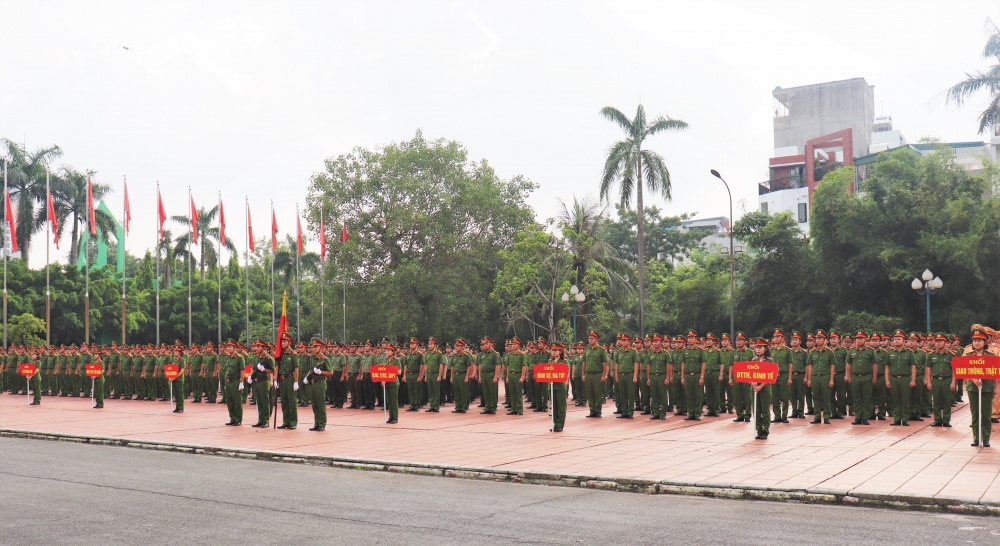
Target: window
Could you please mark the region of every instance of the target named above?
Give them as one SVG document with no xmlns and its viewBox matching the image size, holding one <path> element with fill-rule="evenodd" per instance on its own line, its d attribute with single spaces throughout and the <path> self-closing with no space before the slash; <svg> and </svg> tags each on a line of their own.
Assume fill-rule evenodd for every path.
<svg viewBox="0 0 1000 546">
<path fill-rule="evenodd" d="M 798 223 L 804 223 L 808 222 L 808 203 L 798 203 Z"/>
<path fill-rule="evenodd" d="M 760 204 L 760 211 L 764 213 L 768 213 L 768 204 L 767 202 L 763 202 L 761 203 Z"/>
</svg>

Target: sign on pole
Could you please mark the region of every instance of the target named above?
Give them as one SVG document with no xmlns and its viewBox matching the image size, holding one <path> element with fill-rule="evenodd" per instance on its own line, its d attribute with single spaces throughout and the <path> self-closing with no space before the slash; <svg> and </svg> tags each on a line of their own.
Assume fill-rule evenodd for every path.
<svg viewBox="0 0 1000 546">
<path fill-rule="evenodd" d="M 101 376 L 103 372 L 103 365 L 99 363 L 93 363 L 89 364 L 85 364 L 84 367 L 86 376 L 90 378 L 95 379 Z"/>
<path fill-rule="evenodd" d="M 951 362 L 954 378 L 962 380 L 1000 380 L 1000 357 L 987 355 L 979 356 L 973 355 L 952 358 Z M 980 414 L 982 413 L 982 387 L 978 386 L 978 403 Z M 978 420 L 978 438 L 982 441 L 982 419 Z"/>
<path fill-rule="evenodd" d="M 23 363 L 18 365 L 18 374 L 26 378 L 34 376 L 37 370 L 36 365 L 31 363 Z"/>
<path fill-rule="evenodd" d="M 376 382 L 381 382 L 383 389 L 383 396 L 382 401 L 384 422 L 388 422 L 387 415 L 386 388 L 386 382 L 395 382 L 399 372 L 399 367 L 392 365 L 379 364 L 370 366 L 370 373 L 371 381 Z"/>
<path fill-rule="evenodd" d="M 536 383 L 550 383 L 550 398 L 553 402 L 552 421 L 552 432 L 555 428 L 554 424 L 555 418 L 555 407 L 554 384 L 568 382 L 569 374 L 569 365 L 562 363 L 546 363 L 542 364 L 536 364 L 533 368 L 533 375 Z"/>
<path fill-rule="evenodd" d="M 173 383 L 179 375 L 180 366 L 176 364 L 164 364 L 163 369 L 164 376 L 168 381 L 171 405 L 176 409 L 176 402 L 173 397 Z"/>
<path fill-rule="evenodd" d="M 778 365 L 774 363 L 749 361 L 751 362 L 737 362 L 732 365 L 735 382 L 748 383 L 762 383 L 773 384 L 777 382 L 778 369 Z"/>
</svg>

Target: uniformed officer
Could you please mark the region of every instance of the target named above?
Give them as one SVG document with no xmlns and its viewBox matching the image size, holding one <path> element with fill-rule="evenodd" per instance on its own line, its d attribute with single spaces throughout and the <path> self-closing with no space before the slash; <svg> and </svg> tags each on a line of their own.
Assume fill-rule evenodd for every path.
<svg viewBox="0 0 1000 546">
<path fill-rule="evenodd" d="M 892 400 L 888 393 L 885 383 L 882 379 L 885 375 L 885 369 L 887 360 L 888 352 L 882 348 L 882 341 L 884 337 L 888 338 L 881 333 L 877 332 L 872 334 L 868 344 L 869 348 L 874 352 L 876 367 L 876 376 L 877 380 L 873 387 L 872 404 L 874 418 L 878 420 L 885 420 L 886 415 L 891 413 L 887 407 L 888 405 L 887 400 Z"/>
<path fill-rule="evenodd" d="M 665 420 L 666 412 L 668 401 L 668 389 L 673 373 L 673 365 L 668 351 L 662 349 L 663 337 L 657 333 L 652 336 L 650 353 L 647 362 L 647 380 L 650 397 L 650 406 L 651 420 Z"/>
<path fill-rule="evenodd" d="M 972 379 L 966 381 L 966 388 L 969 394 L 969 406 L 972 419 L 970 425 L 972 429 L 974 441 L 971 446 L 978 447 L 981 439 L 983 447 L 990 447 L 991 425 L 991 401 L 995 386 L 993 380 Z M 987 349 L 988 337 L 983 329 L 974 329 L 972 333 L 972 347 L 963 352 L 963 356 L 998 356 Z"/>
<path fill-rule="evenodd" d="M 771 398 L 771 385 L 764 383 L 749 383 L 753 392 L 757 399 L 756 404 L 755 427 L 756 434 L 755 439 L 762 440 L 766 440 L 769 434 Z M 770 350 L 768 341 L 762 338 L 756 338 L 754 345 L 755 360 L 759 362 L 771 362 L 769 355 Z"/>
<path fill-rule="evenodd" d="M 702 392 L 705 381 L 705 369 L 706 359 L 704 351 L 698 347 L 698 335 L 696 331 L 690 329 L 687 334 L 687 345 L 682 352 L 681 372 L 687 406 L 688 415 L 685 420 L 701 420 L 703 404 Z"/>
<path fill-rule="evenodd" d="M 811 385 L 807 385 L 805 391 L 805 397 L 807 410 L 806 415 L 814 415 L 814 405 L 813 392 Z M 812 334 L 806 334 L 805 347 L 807 354 L 807 362 L 810 355 L 816 346 L 815 336 Z"/>
<path fill-rule="evenodd" d="M 475 373 L 481 387 L 484 406 L 483 414 L 495 414 L 498 406 L 498 386 L 501 364 L 500 355 L 494 349 L 494 341 L 488 337 L 484 337 L 481 342 L 481 350 L 477 360 Z"/>
<path fill-rule="evenodd" d="M 385 408 L 388 414 L 387 424 L 397 424 L 399 403 L 398 395 L 399 391 L 399 373 L 395 381 L 383 381 L 385 392 Z M 384 355 L 385 364 L 389 366 L 395 366 L 398 370 L 402 371 L 401 361 L 398 356 L 395 346 L 388 342 L 382 345 L 382 351 Z"/>
<path fill-rule="evenodd" d="M 314 426 L 308 430 L 312 431 L 324 431 L 327 423 L 326 398 L 326 380 L 333 375 L 332 365 L 323 353 L 324 345 L 319 339 L 312 339 L 310 348 L 310 352 L 299 357 L 307 363 L 307 373 L 303 380 L 307 387 L 309 394 L 308 398 L 312 406 L 314 417 Z"/>
<path fill-rule="evenodd" d="M 634 400 L 635 386 L 638 380 L 639 357 L 638 352 L 633 349 L 630 336 L 619 333 L 617 346 L 613 352 L 611 358 L 615 365 L 616 397 L 616 409 L 614 413 L 619 415 L 619 418 L 632 419 L 635 406 Z"/>
<path fill-rule="evenodd" d="M 423 355 L 419 350 L 419 341 L 415 338 L 409 339 L 409 349 L 401 360 L 402 368 L 400 371 L 403 383 L 405 383 L 409 407 L 406 411 L 414 412 L 419 411 L 422 394 L 420 391 L 421 387 L 421 379 L 425 371 L 425 367 Z"/>
<path fill-rule="evenodd" d="M 687 402 L 684 389 L 682 369 L 683 357 L 683 351 L 685 344 L 685 338 L 680 335 L 674 337 L 671 343 L 671 360 L 673 364 L 673 376 L 669 391 L 670 398 L 668 408 L 668 412 L 674 412 L 678 416 L 687 416 Z"/>
<path fill-rule="evenodd" d="M 266 353 L 266 346 L 262 341 L 258 340 L 252 344 L 253 357 L 251 361 L 255 361 L 250 379 L 258 414 L 258 422 L 251 427 L 267 429 L 270 425 L 271 399 L 271 390 L 272 384 L 275 380 L 275 363 L 273 357 Z"/>
<path fill-rule="evenodd" d="M 822 423 L 829 424 L 832 416 L 832 390 L 835 384 L 833 376 L 835 372 L 835 354 L 827 345 L 827 333 L 823 330 L 817 330 L 815 334 L 815 347 L 810 353 L 807 362 L 807 368 L 806 383 L 812 390 L 816 413 L 812 424 Z"/>
<path fill-rule="evenodd" d="M 586 389 L 589 407 L 588 418 L 600 418 L 602 414 L 603 404 L 605 393 L 605 385 L 610 369 L 608 355 L 604 348 L 599 345 L 599 333 L 593 330 L 588 333 L 588 347 L 584 350 L 583 361 Z"/>
<path fill-rule="evenodd" d="M 831 330 L 828 336 L 828 347 L 833 352 L 834 364 L 834 370 L 831 377 L 835 385 L 831 388 L 831 408 L 833 413 L 832 419 L 843 419 L 848 412 L 847 401 L 847 385 L 845 381 L 846 369 L 846 361 L 848 350 L 840 344 L 841 340 L 841 336 L 837 331 Z"/>
<path fill-rule="evenodd" d="M 455 408 L 452 413 L 466 413 L 469 407 L 470 400 L 469 379 L 467 375 L 472 362 L 471 356 L 466 349 L 466 343 L 464 339 L 459 339 L 455 341 L 455 353 L 450 359 L 450 366 L 452 370 L 452 377 L 453 387 L 455 391 Z"/>
<path fill-rule="evenodd" d="M 722 410 L 729 414 L 733 414 L 734 400 L 733 386 L 729 383 L 728 379 L 732 365 L 735 361 L 733 359 L 735 352 L 732 345 L 732 341 L 729 333 L 723 332 L 720 337 L 721 367 L 719 376 L 723 386 L 720 389 L 720 396 L 722 404 Z"/>
<path fill-rule="evenodd" d="M 441 401 L 441 382 L 445 373 L 444 356 L 438 347 L 436 338 L 430 337 L 427 342 L 427 352 L 423 355 L 424 363 L 423 380 L 426 382 L 428 391 L 428 406 L 427 412 L 439 412 Z"/>
<path fill-rule="evenodd" d="M 707 416 L 712 417 L 718 417 L 721 406 L 720 391 L 723 384 L 724 378 L 721 373 L 723 366 L 722 357 L 722 353 L 716 346 L 718 339 L 713 333 L 710 332 L 705 335 L 705 349 L 703 350 L 705 359 L 704 386 L 707 410 Z"/>
<path fill-rule="evenodd" d="M 893 406 L 893 421 L 892 426 L 909 426 L 911 391 L 916 385 L 916 365 L 912 353 L 904 348 L 904 341 L 907 336 L 902 330 L 897 330 L 892 334 L 891 346 L 888 353 L 885 375 L 885 383 L 892 396 Z"/>
<path fill-rule="evenodd" d="M 173 379 L 167 379 L 173 382 L 172 387 L 167 391 L 173 395 L 175 402 L 175 406 L 174 413 L 183 413 L 184 409 L 184 403 L 185 375 L 188 375 L 190 371 L 190 366 L 184 357 L 184 350 L 183 346 L 178 344 L 174 347 L 172 363 L 178 366 L 178 375 Z"/>
<path fill-rule="evenodd" d="M 736 382 L 732 366 L 730 364 L 728 382 L 732 389 L 734 402 L 734 409 L 736 417 L 732 422 L 745 422 L 749 423 L 753 409 L 753 402 L 754 398 L 752 386 L 748 383 Z M 744 332 L 736 332 L 736 346 L 732 356 L 733 363 L 740 362 L 748 362 L 755 359 L 755 349 L 751 349 L 746 346 L 748 339 Z"/>
<path fill-rule="evenodd" d="M 863 331 L 858 331 L 855 336 L 855 346 L 847 352 L 845 380 L 851 387 L 852 395 L 852 408 L 855 418 L 851 425 L 869 425 L 869 419 L 874 418 L 872 391 L 879 377 L 875 352 L 867 346 L 867 333 Z"/>
<path fill-rule="evenodd" d="M 281 348 L 280 355 L 276 357 L 276 364 L 278 371 L 277 389 L 280 400 L 282 415 L 282 424 L 276 428 L 294 430 L 297 426 L 297 411 L 296 394 L 299 389 L 299 373 L 295 356 L 292 352 L 293 339 L 286 331 L 279 340 Z"/>
<path fill-rule="evenodd" d="M 933 351 L 929 354 L 927 366 L 925 370 L 925 386 L 932 394 L 933 414 L 933 422 L 932 427 L 951 427 L 950 421 L 951 415 L 951 405 L 956 386 L 952 371 L 951 362 L 952 356 L 946 346 L 948 340 L 945 335 L 939 333 L 935 336 L 935 345 Z"/>
<path fill-rule="evenodd" d="M 772 335 L 774 346 L 770 351 L 771 362 L 778 364 L 778 376 L 775 384 L 771 386 L 771 395 L 773 406 L 773 417 L 772 422 L 788 423 L 791 389 L 793 383 L 792 374 L 794 364 L 792 351 L 786 345 L 784 332 L 780 329 L 775 329 Z"/>
</svg>

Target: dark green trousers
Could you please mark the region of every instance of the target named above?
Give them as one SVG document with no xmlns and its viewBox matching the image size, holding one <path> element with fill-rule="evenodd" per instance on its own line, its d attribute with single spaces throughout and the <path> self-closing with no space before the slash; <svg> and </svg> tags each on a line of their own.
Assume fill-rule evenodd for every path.
<svg viewBox="0 0 1000 546">
<path fill-rule="evenodd" d="M 633 372 L 631 370 L 624 372 L 618 372 L 618 380 L 617 385 L 616 404 L 622 415 L 632 417 L 635 409 L 635 395 L 637 383 L 633 383 Z"/>
<path fill-rule="evenodd" d="M 687 411 L 686 399 L 684 386 L 681 383 L 681 372 L 674 372 L 671 383 L 668 389 L 669 398 L 667 411 L 672 411 L 676 410 L 678 413 Z"/>
<path fill-rule="evenodd" d="M 227 409 L 229 414 L 230 422 L 238 424 L 242 422 L 243 412 L 242 400 L 240 394 L 239 386 L 243 383 L 238 380 L 232 380 L 225 383 Z M 291 404 L 294 408 L 294 399 Z"/>
<path fill-rule="evenodd" d="M 706 370 L 705 375 L 705 383 L 704 387 L 705 397 L 705 402 L 708 414 L 713 415 L 717 414 L 721 406 L 720 391 L 722 387 L 719 377 L 719 370 Z"/>
<path fill-rule="evenodd" d="M 415 371 L 406 371 L 406 385 L 410 409 L 415 410 L 419 408 L 420 406 L 422 391 L 421 393 L 422 386 L 417 380 L 419 376 L 419 370 Z"/>
<path fill-rule="evenodd" d="M 398 420 L 398 414 L 399 404 L 398 397 L 399 385 L 398 381 L 385 382 L 385 405 L 389 421 Z"/>
<path fill-rule="evenodd" d="M 32 393 L 33 393 L 33 401 L 40 403 L 41 399 L 41 373 L 37 373 L 32 376 L 28 382 Z"/>
<path fill-rule="evenodd" d="M 495 372 L 488 372 L 481 375 L 480 384 L 482 393 L 484 408 L 487 411 L 495 412 L 498 405 L 498 383 L 494 383 Z"/>
<path fill-rule="evenodd" d="M 649 393 L 650 401 L 650 405 L 649 410 L 654 417 L 665 418 L 669 396 L 666 381 L 666 374 L 658 374 L 654 373 L 649 375 L 649 384 L 647 388 Z"/>
<path fill-rule="evenodd" d="M 685 373 L 684 382 L 684 394 L 687 404 L 687 409 L 689 416 L 694 416 L 701 417 L 703 408 L 703 387 L 698 384 L 700 372 L 696 373 Z"/>
<path fill-rule="evenodd" d="M 568 392 L 567 387 L 567 383 L 563 382 L 553 383 L 551 387 L 552 391 L 552 398 L 554 426 L 554 430 L 560 430 L 564 427 L 567 413 L 567 398 Z"/>
<path fill-rule="evenodd" d="M 873 412 L 875 416 L 884 418 L 887 414 L 888 407 L 888 403 L 890 400 L 890 396 L 887 390 L 884 379 L 884 373 L 879 375 L 878 379 L 873 387 L 873 394 L 872 398 L 873 402 Z"/>
<path fill-rule="evenodd" d="M 758 435 L 769 433 L 769 429 L 771 418 L 770 414 L 771 398 L 771 391 L 772 385 L 764 385 L 762 389 L 756 394 L 757 399 L 756 403 L 755 430 Z M 753 390 L 751 387 L 751 396 L 753 396 Z"/>
<path fill-rule="evenodd" d="M 282 425 L 288 427 L 297 426 L 297 394 L 294 390 L 294 382 L 293 375 L 279 381 L 279 392 L 282 415 Z"/>
<path fill-rule="evenodd" d="M 325 427 L 327 423 L 326 396 L 326 380 L 317 380 L 308 386 L 309 392 L 309 400 L 312 406 L 314 417 L 314 423 L 316 427 Z"/>
<path fill-rule="evenodd" d="M 269 424 L 270 420 L 271 404 L 271 381 L 266 379 L 257 381 L 252 384 L 253 394 L 257 409 L 258 415 L 258 425 L 262 425 Z"/>
<path fill-rule="evenodd" d="M 851 393 L 852 391 L 852 404 L 851 409 L 855 414 L 855 421 L 867 420 L 874 417 L 872 392 L 873 393 L 872 377 L 871 373 L 859 375 L 857 374 L 852 374 Z"/>
<path fill-rule="evenodd" d="M 932 410 L 933 414 L 934 423 L 950 423 L 951 415 L 951 406 L 953 394 L 950 388 L 952 377 L 932 377 L 931 379 L 933 406 Z"/>
<path fill-rule="evenodd" d="M 968 384 L 972 386 L 972 390 L 968 392 L 970 413 L 972 418 L 971 425 L 974 441 L 978 441 L 989 442 L 991 434 L 991 428 L 992 392 L 981 392 L 982 403 L 980 406 L 980 392 L 971 381 Z M 981 422 L 982 424 L 982 436 L 980 439 L 979 428 Z"/>
<path fill-rule="evenodd" d="M 183 375 L 179 375 L 172 383 L 172 393 L 173 399 L 176 405 L 176 409 L 183 410 L 184 406 L 185 379 Z M 170 394 L 170 390 L 168 390 L 168 395 Z"/>
<path fill-rule="evenodd" d="M 909 406 L 912 395 L 909 383 L 911 378 L 908 374 L 900 377 L 890 376 L 890 388 L 893 405 L 893 418 L 895 423 L 908 423 L 910 414 L 910 410 Z"/>
<path fill-rule="evenodd" d="M 605 394 L 605 386 L 601 379 L 603 372 L 593 372 L 585 374 L 585 386 L 590 414 L 600 416 L 602 412 L 603 402 Z"/>
<path fill-rule="evenodd" d="M 811 391 L 814 403 L 815 416 L 814 421 L 829 420 L 832 416 L 832 389 L 829 385 L 830 379 L 829 375 L 818 376 L 814 375 L 811 379 L 812 383 Z"/>
<path fill-rule="evenodd" d="M 848 415 L 847 402 L 847 386 L 844 377 L 845 372 L 837 371 L 834 376 L 834 385 L 832 394 L 833 398 L 833 416 L 842 416 Z"/>
<path fill-rule="evenodd" d="M 749 383 L 735 383 L 733 386 L 734 408 L 734 412 L 737 418 L 742 418 L 748 420 L 751 418 L 753 411 L 753 401 L 754 401 L 752 388 Z"/>
<path fill-rule="evenodd" d="M 648 383 L 649 376 L 643 367 L 639 374 L 639 380 L 637 394 L 637 410 L 640 409 L 644 412 L 651 412 L 651 392 Z"/>
<path fill-rule="evenodd" d="M 788 384 L 789 376 L 789 371 L 778 375 L 776 383 L 771 386 L 772 411 L 775 419 L 787 419 L 789 415 L 789 410 L 791 395 L 791 385 Z"/>
<path fill-rule="evenodd" d="M 470 394 L 469 383 L 466 382 L 467 372 L 453 372 L 453 381 L 455 392 L 455 406 L 456 410 L 467 411 L 469 407 L 470 399 Z"/>
<path fill-rule="evenodd" d="M 441 397 L 441 385 L 437 378 L 436 374 L 427 380 L 428 398 L 429 409 L 436 410 L 440 409 Z"/>
</svg>

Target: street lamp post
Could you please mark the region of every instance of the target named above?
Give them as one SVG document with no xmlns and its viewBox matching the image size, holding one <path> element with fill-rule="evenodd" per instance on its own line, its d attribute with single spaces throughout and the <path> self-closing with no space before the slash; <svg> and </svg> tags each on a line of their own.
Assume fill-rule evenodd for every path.
<svg viewBox="0 0 1000 546">
<path fill-rule="evenodd" d="M 934 276 L 930 269 L 925 269 L 921 276 L 921 280 L 915 277 L 911 283 L 911 288 L 921 295 L 925 295 L 926 301 L 926 329 L 929 334 L 931 330 L 930 296 L 943 287 L 943 281 L 938 277 Z"/>
<path fill-rule="evenodd" d="M 734 262 L 735 258 L 733 232 L 733 209 L 731 192 L 727 182 L 721 176 L 717 170 L 711 169 L 711 174 L 722 181 L 726 187 L 729 198 L 729 206 L 730 210 L 729 219 L 729 226 L 728 230 L 729 238 L 730 274 L 730 288 L 729 292 L 730 306 L 730 337 L 735 340 L 734 303 Z"/>
<path fill-rule="evenodd" d="M 572 285 L 569 293 L 562 293 L 561 300 L 565 303 L 569 303 L 572 299 L 573 319 L 573 343 L 577 343 L 577 310 L 579 304 L 585 301 L 585 295 L 576 285 Z"/>
</svg>

